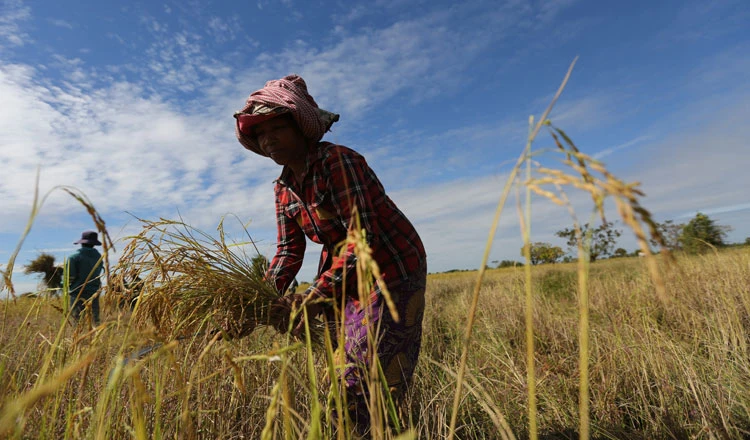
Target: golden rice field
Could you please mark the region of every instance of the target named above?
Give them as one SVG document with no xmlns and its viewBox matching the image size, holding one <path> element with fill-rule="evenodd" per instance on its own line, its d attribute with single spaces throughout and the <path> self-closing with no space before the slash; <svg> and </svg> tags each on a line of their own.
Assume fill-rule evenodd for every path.
<svg viewBox="0 0 750 440">
<path fill-rule="evenodd" d="M 123 360 L 157 338 L 130 325 L 131 311 L 109 306 L 103 308 L 103 325 L 91 331 L 65 323 L 60 299 L 24 298 L 2 302 L 0 336 L 1 437 L 59 439 L 234 438 L 354 438 L 326 423 L 330 402 L 326 385 L 325 346 L 294 341 L 264 326 L 242 340 L 213 340 L 203 335 L 171 342 L 123 365 Z M 702 256 L 678 256 L 674 265 L 659 264 L 665 282 L 667 302 L 659 299 L 643 258 L 615 259 L 592 263 L 589 276 L 589 377 L 590 438 L 635 439 L 738 439 L 750 437 L 750 249 L 744 247 Z M 375 431 L 373 437 L 400 438 L 441 439 L 451 435 L 460 439 L 528 438 L 529 417 L 525 325 L 525 279 L 522 268 L 487 270 L 481 288 L 455 429 L 449 432 L 459 359 L 476 272 L 429 275 L 422 355 L 412 393 L 398 418 L 398 426 Z M 539 438 L 579 438 L 578 282 L 575 264 L 536 266 L 532 271 L 535 384 Z"/>
</svg>

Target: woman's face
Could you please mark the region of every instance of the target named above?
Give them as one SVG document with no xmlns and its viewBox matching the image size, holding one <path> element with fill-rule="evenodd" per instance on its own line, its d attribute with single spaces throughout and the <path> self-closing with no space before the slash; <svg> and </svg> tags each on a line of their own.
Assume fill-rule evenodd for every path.
<svg viewBox="0 0 750 440">
<path fill-rule="evenodd" d="M 258 143 L 262 151 L 278 164 L 284 166 L 293 166 L 305 163 L 308 148 L 306 139 L 297 125 L 290 116 L 280 116 L 261 122 L 254 127 L 254 132 Z"/>
</svg>

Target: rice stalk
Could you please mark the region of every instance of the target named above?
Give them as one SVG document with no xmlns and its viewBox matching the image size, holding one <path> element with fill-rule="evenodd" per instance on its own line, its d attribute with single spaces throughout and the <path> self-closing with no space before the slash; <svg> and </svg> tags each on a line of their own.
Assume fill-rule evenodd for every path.
<svg viewBox="0 0 750 440">
<path fill-rule="evenodd" d="M 577 220 L 574 225 L 578 238 L 578 247 L 579 257 L 577 263 L 579 297 L 578 301 L 579 319 L 579 331 L 578 335 L 579 347 L 579 368 L 580 372 L 579 381 L 579 435 L 581 439 L 588 439 L 590 435 L 589 355 L 589 292 L 588 288 L 590 263 L 589 252 L 593 231 L 590 227 L 585 238 L 581 237 L 581 229 Z"/>
<path fill-rule="evenodd" d="M 579 435 L 581 439 L 588 439 L 590 435 L 589 394 L 589 325 L 588 282 L 590 258 L 589 253 L 592 237 L 592 230 L 588 229 L 584 237 L 571 205 L 562 188 L 567 185 L 581 190 L 589 194 L 594 204 L 592 215 L 597 215 L 606 223 L 604 201 L 608 198 L 613 198 L 622 220 L 634 233 L 641 249 L 647 257 L 646 261 L 659 299 L 664 306 L 670 301 L 666 294 L 666 286 L 648 245 L 648 237 L 642 225 L 646 225 L 651 239 L 666 249 L 665 243 L 650 213 L 641 206 L 639 198 L 645 196 L 638 188 L 638 182 L 626 183 L 610 173 L 602 163 L 580 152 L 564 131 L 552 125 L 551 121 L 543 121 L 550 128 L 550 134 L 559 152 L 564 154 L 566 158 L 560 162 L 574 172 L 570 172 L 539 166 L 535 170 L 541 177 L 532 177 L 530 172 L 523 185 L 556 204 L 567 207 L 573 218 L 579 252 L 578 269 L 579 351 Z M 541 185 L 552 185 L 557 190 L 557 194 L 550 190 L 543 189 Z M 671 262 L 671 255 L 665 250 L 666 261 Z M 533 424 L 530 428 L 532 438 L 534 438 Z"/>
<path fill-rule="evenodd" d="M 500 217 L 502 213 L 508 195 L 520 168 L 524 161 L 530 158 L 531 147 L 538 133 L 565 87 L 577 60 L 577 57 L 571 64 L 558 90 L 537 124 L 533 125 L 533 118 L 530 118 L 530 126 L 534 127 L 529 134 L 526 147 L 511 170 L 508 178 L 501 194 L 491 226 L 482 261 L 472 295 L 472 300 L 467 321 L 463 342 L 463 347 L 457 375 L 457 381 L 447 439 L 452 440 L 454 436 L 461 393 L 472 334 L 473 326 L 475 321 L 480 291 Z M 529 420 L 536 420 L 536 408 L 529 406 Z M 533 434 L 532 440 L 537 437 Z M 530 397 L 530 401 L 535 399 Z"/>
<path fill-rule="evenodd" d="M 196 333 L 222 331 L 229 337 L 241 337 L 250 333 L 256 326 L 273 324 L 272 319 L 281 320 L 283 315 L 271 313 L 271 306 L 280 295 L 272 284 L 265 279 L 265 266 L 258 263 L 258 253 L 251 259 L 243 248 L 248 245 L 255 247 L 253 242 L 227 243 L 222 219 L 218 226 L 219 239 L 179 221 L 162 219 L 158 221 L 139 220 L 143 223 L 142 232 L 130 238 L 113 276 L 113 292 L 118 295 L 131 292 L 135 280 L 137 287 L 132 320 L 138 325 L 152 325 L 162 337 L 170 340 Z"/>
<path fill-rule="evenodd" d="M 353 212 L 354 221 L 342 246 L 342 252 L 352 243 L 357 260 L 356 270 L 357 284 L 357 294 L 360 302 L 367 311 L 367 316 L 371 315 L 371 290 L 377 285 L 381 292 L 382 298 L 395 322 L 400 319 L 390 293 L 382 276 L 378 265 L 372 256 L 372 251 L 367 241 L 366 232 L 361 226 L 356 207 Z M 365 377 L 369 393 L 370 431 L 369 435 L 374 439 L 384 439 L 386 434 L 385 425 L 389 419 L 392 425 L 399 429 L 399 423 L 394 411 L 389 411 L 389 407 L 394 405 L 388 384 L 383 374 L 378 354 L 378 342 L 381 338 L 379 320 L 377 326 L 367 326 L 368 359 L 369 371 Z M 343 323 L 343 312 L 341 318 Z"/>
<path fill-rule="evenodd" d="M 533 325 L 531 321 L 533 303 L 529 270 L 530 254 L 531 206 L 530 195 L 532 191 L 556 204 L 573 210 L 561 188 L 571 186 L 589 194 L 594 204 L 594 214 L 598 214 L 605 223 L 604 202 L 608 197 L 614 199 L 618 213 L 625 224 L 632 229 L 641 249 L 647 257 L 646 261 L 660 301 L 665 306 L 669 303 L 664 282 L 648 245 L 648 236 L 664 247 L 664 242 L 650 213 L 641 204 L 639 199 L 645 195 L 638 189 L 639 183 L 626 183 L 610 173 L 603 164 L 582 153 L 563 130 L 553 126 L 547 117 L 565 86 L 575 64 L 574 60 L 551 103 L 536 124 L 530 117 L 530 131 L 526 147 L 513 168 L 502 193 L 491 228 L 483 260 L 480 267 L 472 298 L 457 377 L 457 384 L 448 438 L 453 437 L 468 353 L 478 300 L 478 296 L 498 222 L 511 186 L 515 182 L 522 163 L 526 161 L 527 178 L 519 183 L 526 187 L 526 212 L 520 215 L 525 256 L 527 260 L 525 322 L 526 320 L 527 374 L 529 438 L 537 439 L 536 414 L 536 397 L 534 367 Z M 588 356 L 588 264 L 580 259 L 587 258 L 591 237 L 582 237 L 579 224 L 575 221 L 579 246 L 579 365 L 581 375 L 579 389 L 579 433 L 582 439 L 589 437 Z M 542 126 L 549 127 L 549 132 L 559 152 L 564 153 L 563 170 L 548 168 L 537 164 L 532 175 L 532 157 L 538 153 L 530 148 Z M 543 187 L 552 185 L 558 192 Z M 667 261 L 671 261 L 669 253 L 665 253 Z"/>
<path fill-rule="evenodd" d="M 544 197 L 554 193 L 544 190 L 542 186 L 551 184 L 559 187 L 568 185 L 582 190 L 590 195 L 594 204 L 594 210 L 605 223 L 604 199 L 612 198 L 623 223 L 631 229 L 635 235 L 640 249 L 647 257 L 646 261 L 660 301 L 665 305 L 669 302 L 664 281 L 649 245 L 649 237 L 659 245 L 667 262 L 673 262 L 673 258 L 668 250 L 664 239 L 659 231 L 651 214 L 641 204 L 640 199 L 646 195 L 638 188 L 640 184 L 636 182 L 627 183 L 610 173 L 603 163 L 581 152 L 567 134 L 561 129 L 556 127 L 549 121 L 544 121 L 559 152 L 565 155 L 565 159 L 561 160 L 561 164 L 573 170 L 572 172 L 538 166 L 536 170 L 540 177 L 530 178 L 523 183 Z M 549 199 L 559 204 L 561 198 L 553 196 Z"/>
<path fill-rule="evenodd" d="M 524 243 L 524 256 L 526 263 L 524 267 L 525 283 L 525 305 L 524 309 L 526 354 L 527 389 L 529 413 L 529 434 L 531 439 L 536 439 L 538 434 L 537 411 L 536 376 L 534 336 L 533 317 L 534 301 L 532 287 L 531 260 L 531 190 L 526 187 L 525 215 L 519 222 Z M 532 141 L 528 141 L 526 151 L 527 156 L 526 163 L 526 170 L 527 178 L 530 178 L 532 169 L 531 150 Z M 533 126 L 533 116 L 530 120 L 529 129 Z"/>
</svg>

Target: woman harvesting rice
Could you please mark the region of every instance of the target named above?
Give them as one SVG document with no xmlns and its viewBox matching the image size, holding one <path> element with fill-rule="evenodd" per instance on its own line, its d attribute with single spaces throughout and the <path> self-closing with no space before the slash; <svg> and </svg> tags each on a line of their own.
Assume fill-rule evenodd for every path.
<svg viewBox="0 0 750 440">
<path fill-rule="evenodd" d="M 251 94 L 242 110 L 235 114 L 237 137 L 243 146 L 257 154 L 269 157 L 284 168 L 275 183 L 275 199 L 278 234 L 277 250 L 267 273 L 279 292 L 285 292 L 294 279 L 302 264 L 307 238 L 323 245 L 317 278 L 305 293 L 284 296 L 279 301 L 280 308 L 287 310 L 303 306 L 311 317 L 323 312 L 331 319 L 334 301 L 343 314 L 345 333 L 344 348 L 347 366 L 342 373 L 351 417 L 360 429 L 368 423 L 366 377 L 375 348 L 390 390 L 397 395 L 403 394 L 413 375 L 420 348 L 426 274 L 426 256 L 420 237 L 410 222 L 386 194 L 382 185 L 363 157 L 351 149 L 320 140 L 339 116 L 320 109 L 308 92 L 304 80 L 295 74 L 284 78 L 267 82 L 265 87 Z M 386 304 L 379 285 L 375 283 L 369 295 L 369 304 L 362 304 L 357 293 L 356 258 L 353 244 L 348 244 L 342 252 L 335 253 L 336 247 L 346 239 L 348 231 L 359 221 L 399 316 L 395 320 Z M 378 329 L 377 347 L 368 348 L 367 328 L 375 335 L 374 329 Z M 299 335 L 304 330 L 304 321 L 293 325 L 292 333 Z"/>
</svg>

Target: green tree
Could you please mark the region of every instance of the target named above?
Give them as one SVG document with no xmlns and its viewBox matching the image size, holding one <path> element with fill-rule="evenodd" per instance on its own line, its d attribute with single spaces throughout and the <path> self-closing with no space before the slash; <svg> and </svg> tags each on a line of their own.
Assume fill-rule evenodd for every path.
<svg viewBox="0 0 750 440">
<path fill-rule="evenodd" d="M 617 258 L 624 257 L 628 256 L 628 251 L 625 249 L 620 247 L 616 249 L 615 250 L 612 255 L 612 258 Z"/>
<path fill-rule="evenodd" d="M 536 242 L 534 243 L 530 243 L 530 250 L 531 264 L 533 265 L 549 263 L 554 263 L 564 256 L 565 252 L 560 247 L 551 245 L 551 244 L 543 242 Z M 521 255 L 524 255 L 524 246 L 521 249 Z"/>
<path fill-rule="evenodd" d="M 586 240 L 590 230 L 591 240 L 589 248 L 589 257 L 592 262 L 598 259 L 608 258 L 613 254 L 617 238 L 621 236 L 621 231 L 615 229 L 613 222 L 605 222 L 597 228 L 591 229 L 590 224 L 585 224 L 581 229 L 581 239 Z M 569 248 L 569 252 L 575 254 L 578 247 L 578 237 L 574 228 L 567 228 L 554 233 L 559 237 L 566 239 Z"/>
<path fill-rule="evenodd" d="M 685 226 L 685 224 L 680 223 L 678 224 L 673 222 L 673 220 L 668 220 L 662 223 L 656 222 L 656 226 L 657 232 L 661 235 L 668 250 L 673 251 L 680 250 L 681 248 L 680 237 Z M 659 244 L 656 240 L 650 239 L 649 241 L 654 248 L 658 248 Z"/>
<path fill-rule="evenodd" d="M 496 267 L 499 268 L 523 266 L 524 263 L 512 260 L 503 260 L 498 263 Z"/>
<path fill-rule="evenodd" d="M 722 247 L 726 245 L 725 240 L 727 233 L 732 230 L 730 226 L 717 225 L 715 221 L 703 213 L 698 212 L 695 217 L 688 222 L 684 227 L 679 237 L 679 242 L 683 250 L 689 253 L 698 253 L 706 251 L 712 248 Z"/>
</svg>

